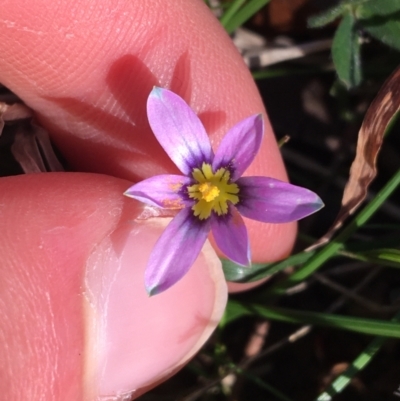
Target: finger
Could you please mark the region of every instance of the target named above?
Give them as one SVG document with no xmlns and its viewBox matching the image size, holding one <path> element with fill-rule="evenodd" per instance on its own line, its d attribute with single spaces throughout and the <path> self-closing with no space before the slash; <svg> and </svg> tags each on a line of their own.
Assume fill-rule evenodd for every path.
<svg viewBox="0 0 400 401">
<path fill-rule="evenodd" d="M 37 111 L 40 121 L 51 131 L 53 139 L 75 170 L 100 172 L 136 181 L 155 174 L 177 171 L 151 133 L 145 114 L 145 101 L 153 85 L 168 87 L 183 97 L 200 116 L 216 148 L 227 130 L 243 118 L 264 111 L 262 103 L 250 74 L 222 28 L 200 0 L 176 0 L 167 4 L 154 0 L 135 2 L 124 0 L 87 1 L 41 0 L 33 2 L 15 0 L 13 6 L 2 8 L 3 23 L 0 29 L 0 80 Z M 276 225 L 247 221 L 254 261 L 272 261 L 283 257 L 290 252 L 295 237 L 295 225 L 290 223 Z M 263 175 L 285 180 L 286 176 L 270 125 L 266 116 L 266 127 L 262 149 L 245 175 Z"/>
<path fill-rule="evenodd" d="M 219 262 L 208 244 L 189 273 L 169 291 L 156 297 L 149 298 L 144 287 L 144 270 L 150 251 L 169 219 L 153 219 L 141 220 L 149 211 L 121 196 L 128 182 L 101 175 L 73 173 L 51 173 L 4 178 L 0 180 L 0 317 L 0 392 L 5 400 L 39 399 L 45 401 L 93 400 L 105 395 L 113 399 L 122 399 L 121 394 L 136 396 L 178 369 L 196 352 L 213 330 L 221 317 L 226 301 L 226 290 Z"/>
</svg>

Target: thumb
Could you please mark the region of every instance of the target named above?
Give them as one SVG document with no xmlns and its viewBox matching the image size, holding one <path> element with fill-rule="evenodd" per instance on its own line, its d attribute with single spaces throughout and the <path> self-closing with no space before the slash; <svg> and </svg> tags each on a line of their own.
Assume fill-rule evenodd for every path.
<svg viewBox="0 0 400 401">
<path fill-rule="evenodd" d="M 176 370 L 193 355 L 218 323 L 226 303 L 226 290 L 219 262 L 210 246 L 206 247 L 189 274 L 170 290 L 150 299 L 144 289 L 143 278 L 148 254 L 169 219 L 146 219 L 152 212 L 134 201 L 125 198 L 121 195 L 129 183 L 123 180 L 100 175 L 77 173 L 52 173 L 4 178 L 0 182 L 0 273 L 1 277 L 0 328 L 0 391 L 3 399 L 80 400 L 89 400 L 107 396 L 117 398 L 131 394 L 136 397 Z"/>
</svg>

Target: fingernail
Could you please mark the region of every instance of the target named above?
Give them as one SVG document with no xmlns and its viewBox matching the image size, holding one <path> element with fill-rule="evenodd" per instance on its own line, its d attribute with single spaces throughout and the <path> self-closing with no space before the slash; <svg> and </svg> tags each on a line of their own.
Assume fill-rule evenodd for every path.
<svg viewBox="0 0 400 401">
<path fill-rule="evenodd" d="M 89 399 L 112 400 L 128 400 L 143 393 L 155 383 L 170 375 L 181 367 L 203 344 L 215 328 L 219 321 L 225 308 L 227 292 L 220 262 L 208 241 L 191 270 L 184 278 L 168 291 L 150 298 L 144 288 L 144 272 L 149 254 L 156 241 L 170 220 L 169 218 L 150 218 L 146 220 L 125 221 L 109 236 L 99 243 L 88 259 L 85 278 L 85 299 L 86 339 L 85 390 Z"/>
</svg>

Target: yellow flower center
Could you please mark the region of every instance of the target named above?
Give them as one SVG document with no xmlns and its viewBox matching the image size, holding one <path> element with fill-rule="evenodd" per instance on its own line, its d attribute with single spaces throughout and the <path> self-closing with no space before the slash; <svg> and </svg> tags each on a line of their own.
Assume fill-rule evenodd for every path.
<svg viewBox="0 0 400 401">
<path fill-rule="evenodd" d="M 198 182 L 188 187 L 188 193 L 190 198 L 198 200 L 192 208 L 195 216 L 199 217 L 200 220 L 206 219 L 210 217 L 212 210 L 219 215 L 227 214 L 228 210 L 228 202 L 235 204 L 239 202 L 239 198 L 237 194 L 239 193 L 239 188 L 237 184 L 229 182 L 230 176 L 230 172 L 224 168 L 220 168 L 214 173 L 210 164 L 203 163 L 201 169 L 197 168 L 192 171 L 192 176 Z"/>
</svg>

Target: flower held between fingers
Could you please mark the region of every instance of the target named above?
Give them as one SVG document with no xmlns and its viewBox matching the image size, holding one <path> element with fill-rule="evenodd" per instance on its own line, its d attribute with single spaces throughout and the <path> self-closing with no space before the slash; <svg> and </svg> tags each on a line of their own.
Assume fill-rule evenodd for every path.
<svg viewBox="0 0 400 401">
<path fill-rule="evenodd" d="M 199 118 L 183 99 L 171 91 L 155 87 L 149 95 L 147 103 L 147 112 L 150 125 L 158 141 L 183 175 L 162 175 L 149 178 L 130 187 L 124 194 L 150 205 L 167 209 L 180 209 L 160 237 L 151 253 L 145 275 L 145 283 L 148 293 L 152 295 L 165 291 L 183 277 L 197 258 L 211 229 L 217 245 L 226 256 L 237 264 L 245 266 L 250 265 L 250 249 L 247 231 L 241 215 L 258 221 L 272 223 L 283 223 L 298 220 L 324 207 L 321 199 L 314 193 L 306 189 L 268 177 L 241 177 L 253 160 L 260 147 L 264 130 L 261 114 L 249 117 L 241 121 L 228 131 L 214 155 L 208 136 Z"/>
</svg>

